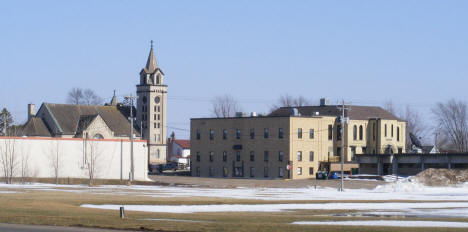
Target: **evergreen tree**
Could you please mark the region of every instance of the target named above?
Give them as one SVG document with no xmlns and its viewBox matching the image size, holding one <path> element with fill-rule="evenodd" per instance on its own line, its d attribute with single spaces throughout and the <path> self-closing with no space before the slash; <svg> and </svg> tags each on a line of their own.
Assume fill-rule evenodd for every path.
<svg viewBox="0 0 468 232">
<path fill-rule="evenodd" d="M 0 132 L 2 135 L 6 135 L 7 129 L 11 126 L 13 122 L 13 118 L 10 112 L 5 108 L 4 107 L 0 113 Z"/>
</svg>

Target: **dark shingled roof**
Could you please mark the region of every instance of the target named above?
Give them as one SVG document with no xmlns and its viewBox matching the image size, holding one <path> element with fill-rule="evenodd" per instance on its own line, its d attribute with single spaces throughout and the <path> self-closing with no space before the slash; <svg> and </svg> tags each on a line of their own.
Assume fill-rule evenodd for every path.
<svg viewBox="0 0 468 232">
<path fill-rule="evenodd" d="M 96 114 L 92 115 L 81 115 L 80 117 L 76 131 L 77 134 L 81 134 L 83 130 L 85 130 L 98 115 Z"/>
<path fill-rule="evenodd" d="M 268 116 L 290 116 L 292 108 L 297 108 L 301 116 L 317 116 L 314 112 L 319 112 L 319 116 L 340 116 L 342 114 L 337 105 L 329 105 L 325 106 L 313 106 L 291 107 L 282 107 L 275 110 Z M 377 118 L 402 121 L 402 120 L 391 113 L 385 110 L 380 107 L 372 106 L 355 106 L 351 106 L 351 110 L 347 111 L 347 115 L 350 119 L 355 120 L 367 120 L 371 118 Z"/>
<path fill-rule="evenodd" d="M 122 108 L 114 106 L 105 106 L 83 105 L 59 104 L 43 103 L 48 108 L 55 118 L 57 122 L 61 128 L 64 134 L 70 134 L 75 135 L 78 131 L 77 131 L 80 122 L 83 116 L 87 116 L 94 115 L 94 117 L 99 114 L 116 136 L 128 136 L 130 133 L 130 123 L 125 116 L 125 112 L 121 112 Z M 139 136 L 137 129 L 134 133 L 135 133 Z"/>
<path fill-rule="evenodd" d="M 20 134 L 26 136 L 34 136 L 47 137 L 51 137 L 51 134 L 48 129 L 42 118 L 37 117 L 33 117 L 28 120 L 28 121 L 21 129 L 21 130 Z"/>
</svg>

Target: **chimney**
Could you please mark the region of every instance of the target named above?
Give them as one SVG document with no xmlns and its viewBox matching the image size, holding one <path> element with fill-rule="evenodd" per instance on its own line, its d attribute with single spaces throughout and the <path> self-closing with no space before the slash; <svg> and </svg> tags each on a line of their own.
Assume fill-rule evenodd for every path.
<svg viewBox="0 0 468 232">
<path fill-rule="evenodd" d="M 29 120 L 33 117 L 35 116 L 35 105 L 33 104 L 28 104 L 28 120 Z"/>
</svg>

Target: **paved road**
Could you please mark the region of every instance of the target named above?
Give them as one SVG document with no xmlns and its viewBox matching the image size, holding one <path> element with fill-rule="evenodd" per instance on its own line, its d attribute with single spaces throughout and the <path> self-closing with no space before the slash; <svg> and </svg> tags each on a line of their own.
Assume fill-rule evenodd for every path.
<svg viewBox="0 0 468 232">
<path fill-rule="evenodd" d="M 71 227 L 49 226 L 35 225 L 28 225 L 8 224 L 0 223 L 0 231 L 3 232 L 129 232 L 129 230 L 121 231 L 123 230 L 96 229 L 91 228 Z"/>
</svg>

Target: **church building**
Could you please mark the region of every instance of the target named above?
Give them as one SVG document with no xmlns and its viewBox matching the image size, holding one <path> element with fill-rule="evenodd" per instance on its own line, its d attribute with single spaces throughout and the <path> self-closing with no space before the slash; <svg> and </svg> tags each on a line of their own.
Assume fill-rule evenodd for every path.
<svg viewBox="0 0 468 232">
<path fill-rule="evenodd" d="M 104 105 L 89 105 L 59 104 L 43 103 L 36 114 L 34 104 L 28 104 L 28 120 L 17 133 L 18 136 L 35 137 L 48 137 L 94 139 L 129 139 L 131 130 L 130 116 L 130 106 L 118 102 L 114 92 L 111 102 Z M 164 72 L 158 67 L 151 42 L 151 47 L 146 65 L 140 72 L 139 84 L 136 86 L 138 99 L 137 98 L 136 107 L 132 107 L 135 119 L 134 128 L 134 134 L 136 139 L 143 139 L 147 141 L 148 155 L 148 160 L 149 164 L 158 164 L 166 162 L 167 149 L 166 132 L 166 115 L 167 85 L 164 84 Z"/>
</svg>

